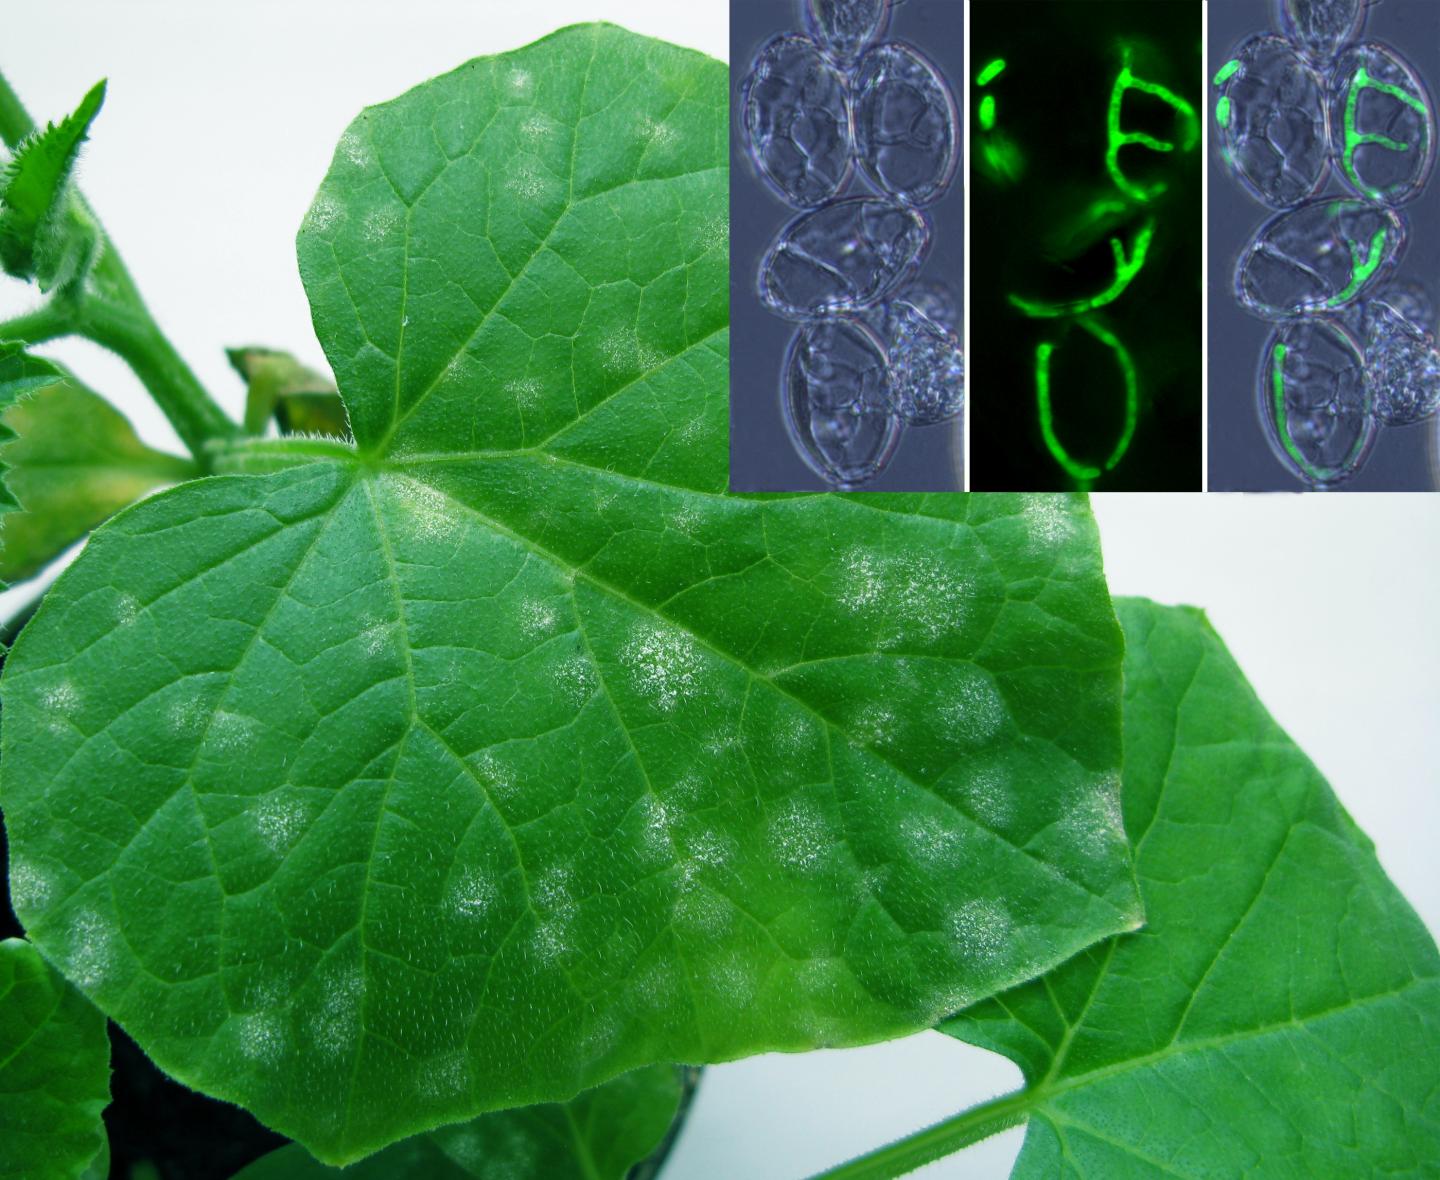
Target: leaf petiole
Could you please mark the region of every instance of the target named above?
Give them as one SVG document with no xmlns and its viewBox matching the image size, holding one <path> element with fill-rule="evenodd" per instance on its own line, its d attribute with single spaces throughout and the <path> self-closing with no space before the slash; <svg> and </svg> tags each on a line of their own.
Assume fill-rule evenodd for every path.
<svg viewBox="0 0 1440 1180">
<path fill-rule="evenodd" d="M 974 1143 L 1024 1123 L 1036 1102 L 1035 1091 L 1022 1089 L 970 1108 L 956 1115 L 887 1145 L 816 1175 L 812 1180 L 892 1180 L 961 1150 Z"/>
</svg>

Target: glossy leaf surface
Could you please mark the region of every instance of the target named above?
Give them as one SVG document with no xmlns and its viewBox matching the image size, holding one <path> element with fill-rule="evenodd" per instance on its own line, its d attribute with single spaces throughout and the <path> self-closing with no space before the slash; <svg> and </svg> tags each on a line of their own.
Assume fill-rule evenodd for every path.
<svg viewBox="0 0 1440 1180">
<path fill-rule="evenodd" d="M 0 581 L 15 581 L 30 577 L 103 520 L 156 487 L 190 478 L 197 472 L 192 462 L 151 449 L 139 440 L 129 422 L 106 401 L 51 363 L 10 348 L 0 351 L 0 413 L 0 476 L 4 481 L 10 510 L 0 517 Z"/>
<path fill-rule="evenodd" d="M 1134 845 L 1148 922 L 1144 930 L 1095 947 L 1036 982 L 987 1002 L 945 1026 L 952 1035 L 1004 1053 L 1020 1064 L 1031 1090 L 1031 1121 L 1014 1176 L 1048 1178 L 1430 1176 L 1440 1155 L 1440 959 L 1430 935 L 1385 876 L 1372 849 L 1311 763 L 1270 718 L 1202 614 L 1130 600 L 1116 604 L 1127 636 L 1125 820 Z"/>
<path fill-rule="evenodd" d="M 32 945 L 20 939 L 0 940 L 0 1177 L 17 1180 L 70 1180 L 91 1174 L 104 1175 L 100 1162 L 108 1159 L 108 1146 L 101 1115 L 109 1100 L 109 1047 L 103 1015 L 41 958 Z"/>
<path fill-rule="evenodd" d="M 683 1093 L 682 1070 L 659 1064 L 626 1074 L 567 1103 L 552 1103 L 499 1112 L 437 1130 L 394 1145 L 355 1166 L 342 1170 L 319 1163 L 297 1144 L 275 1151 L 239 1173 L 236 1180 L 469 1180 L 504 1177 L 508 1180 L 622 1180 L 663 1141 L 675 1118 Z"/>
<path fill-rule="evenodd" d="M 414 1133 L 504 1107 L 562 1100 L 636 1067 L 877 1040 L 920 1029 L 1139 920 L 1118 808 L 1120 639 L 1103 579 L 1094 524 L 1082 499 L 947 496 L 731 498 L 727 486 L 726 70 L 718 62 L 606 26 L 584 26 L 459 70 L 363 115 L 347 134 L 300 238 L 302 271 L 360 448 L 307 442 L 290 471 L 199 480 L 141 503 L 98 530 L 18 641 L 5 677 L 3 802 L 16 854 L 43 889 L 15 898 L 32 935 L 165 1069 L 192 1086 L 240 1103 L 329 1163 L 348 1162 Z"/>
</svg>

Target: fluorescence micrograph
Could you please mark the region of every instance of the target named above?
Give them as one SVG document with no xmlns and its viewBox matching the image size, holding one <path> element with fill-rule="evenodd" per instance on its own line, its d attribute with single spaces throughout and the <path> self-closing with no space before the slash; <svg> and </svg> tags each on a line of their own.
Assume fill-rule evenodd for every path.
<svg viewBox="0 0 1440 1180">
<path fill-rule="evenodd" d="M 956 88 L 963 78 L 963 5 L 954 0 L 732 0 L 731 265 L 731 489 L 738 491 L 865 490 L 948 491 L 963 487 L 963 426 L 966 380 L 962 338 L 963 246 L 962 138 Z"/>
<path fill-rule="evenodd" d="M 986 490 L 1197 490 L 1201 485 L 1202 370 L 1201 5 L 1195 0 L 1031 0 L 975 0 L 971 7 L 971 395 L 971 487 Z"/>
<path fill-rule="evenodd" d="M 1437 282 L 1440 278 L 1440 187 L 1431 183 L 1436 146 L 1435 104 L 1427 81 L 1440 75 L 1440 3 L 1428 0 L 1212 0 L 1209 13 L 1211 162 L 1209 207 L 1210 239 L 1209 486 L 1217 490 L 1422 490 L 1437 487 L 1437 410 L 1440 406 L 1440 353 L 1435 348 Z"/>
</svg>

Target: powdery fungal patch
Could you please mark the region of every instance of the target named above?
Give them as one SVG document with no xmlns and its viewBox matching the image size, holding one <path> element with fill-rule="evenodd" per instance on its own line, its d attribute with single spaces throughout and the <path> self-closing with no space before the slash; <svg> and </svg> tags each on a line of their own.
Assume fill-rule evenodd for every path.
<svg viewBox="0 0 1440 1180">
<path fill-rule="evenodd" d="M 31 862 L 16 858 L 12 852 L 9 878 L 11 898 L 16 910 L 37 910 L 46 906 L 53 897 L 54 883 L 51 877 Z"/>
<path fill-rule="evenodd" d="M 514 400 L 516 405 L 523 411 L 532 411 L 540 407 L 545 389 L 537 378 L 514 379 L 506 383 L 504 389 Z"/>
<path fill-rule="evenodd" d="M 577 709 L 584 705 L 594 694 L 598 686 L 598 676 L 592 660 L 580 653 L 575 653 L 562 658 L 555 666 L 554 674 L 556 683 L 567 700 Z"/>
<path fill-rule="evenodd" d="M 518 613 L 520 630 L 528 638 L 540 638 L 552 634 L 557 627 L 558 615 L 555 606 L 551 603 L 539 598 L 527 598 L 519 604 Z"/>
<path fill-rule="evenodd" d="M 304 808 L 296 801 L 269 794 L 261 800 L 256 812 L 256 827 L 267 846 L 274 852 L 282 854 L 290 849 L 303 833 L 306 819 Z"/>
<path fill-rule="evenodd" d="M 1026 498 L 1022 512 L 1022 517 L 1030 539 L 1036 545 L 1053 546 L 1069 539 L 1075 533 L 1076 521 L 1069 509 L 1067 500 L 1057 495 L 1033 494 Z"/>
<path fill-rule="evenodd" d="M 490 797 L 499 800 L 505 799 L 515 793 L 516 783 L 513 769 L 502 760 L 494 750 L 486 749 L 478 752 L 470 757 L 467 763 L 473 775 Z"/>
<path fill-rule="evenodd" d="M 319 1005 L 309 1024 L 309 1030 L 318 1050 L 329 1056 L 337 1056 L 349 1050 L 358 1038 L 365 987 L 364 976 L 358 967 L 347 967 L 334 972 L 323 982 Z"/>
<path fill-rule="evenodd" d="M 522 68 L 517 67 L 511 69 L 507 77 L 507 85 L 513 96 L 527 97 L 533 93 L 534 87 L 534 79 L 530 72 Z"/>
<path fill-rule="evenodd" d="M 393 485 L 396 499 L 410 526 L 419 536 L 427 540 L 444 540 L 455 535 L 460 525 L 456 512 L 443 493 L 428 485 L 411 480 L 396 480 Z"/>
<path fill-rule="evenodd" d="M 965 837 L 957 822 L 938 815 L 922 815 L 910 814 L 900 821 L 900 834 L 907 852 L 922 863 L 932 867 L 943 866 L 949 868 L 958 867 L 963 858 Z"/>
<path fill-rule="evenodd" d="M 459 876 L 450 889 L 447 898 L 449 910 L 456 916 L 467 919 L 476 919 L 485 916 L 495 904 L 497 891 L 494 881 L 475 870 L 467 870 Z"/>
<path fill-rule="evenodd" d="M 960 789 L 967 809 L 985 826 L 992 829 L 1001 829 L 1008 825 L 1014 816 L 1015 801 L 1008 773 L 998 768 L 991 767 L 974 772 Z"/>
<path fill-rule="evenodd" d="M 459 1050 L 437 1056 L 418 1070 L 417 1088 L 421 1096 L 429 1099 L 440 1100 L 456 1097 L 468 1091 L 470 1083 L 469 1067 L 466 1055 Z"/>
<path fill-rule="evenodd" d="M 185 737 L 194 736 L 203 729 L 207 716 L 207 712 L 203 703 L 198 698 L 186 696 L 173 702 L 166 711 L 166 718 L 169 728 L 176 736 Z"/>
<path fill-rule="evenodd" d="M 209 727 L 209 739 L 214 748 L 224 755 L 239 754 L 251 745 L 258 735 L 259 725 L 253 718 L 219 709 L 214 714 Z"/>
<path fill-rule="evenodd" d="M 305 228 L 312 232 L 326 232 L 343 214 L 343 209 L 331 195 L 322 192 L 315 200 L 306 216 Z"/>
<path fill-rule="evenodd" d="M 645 624 L 635 628 L 619 655 L 635 691 L 664 711 L 673 711 L 683 698 L 690 696 L 700 688 L 702 666 L 698 648 L 690 636 L 676 628 L 660 625 Z"/>
<path fill-rule="evenodd" d="M 839 596 L 842 607 L 876 624 L 880 646 L 887 647 L 906 642 L 934 641 L 961 628 L 968 617 L 974 589 L 970 580 L 935 558 L 924 554 L 886 554 L 856 546 L 843 555 Z"/>
<path fill-rule="evenodd" d="M 952 914 L 948 922 L 948 933 L 965 959 L 984 961 L 992 958 L 1003 949 L 1012 929 L 1012 921 L 1008 912 L 1002 904 L 991 900 L 975 899 L 964 904 Z"/>
<path fill-rule="evenodd" d="M 42 693 L 41 704 L 48 711 L 68 717 L 72 716 L 80 709 L 80 694 L 72 682 L 65 680 Z"/>
<path fill-rule="evenodd" d="M 370 156 L 368 146 L 362 137 L 354 131 L 346 131 L 339 140 L 338 151 L 353 167 L 364 167 L 368 164 Z"/>
<path fill-rule="evenodd" d="M 267 1013 L 257 1013 L 240 1018 L 238 1022 L 238 1044 L 240 1051 L 247 1059 L 262 1065 L 272 1065 L 279 1061 L 285 1053 L 287 1039 L 283 1023 L 278 1016 Z"/>
<path fill-rule="evenodd" d="M 958 676 L 946 686 L 946 692 L 936 703 L 938 721 L 946 733 L 969 744 L 982 744 L 992 739 L 1004 724 L 1006 713 L 1004 702 L 989 678 L 973 670 L 968 675 Z"/>
<path fill-rule="evenodd" d="M 794 799 L 783 805 L 770 821 L 769 830 L 770 842 L 778 859 L 788 867 L 802 871 L 813 870 L 822 864 L 832 840 L 828 822 L 814 802 L 807 799 Z"/>
<path fill-rule="evenodd" d="M 1069 807 L 1061 826 L 1067 841 L 1085 855 L 1095 858 L 1108 858 L 1127 843 L 1121 806 L 1120 783 L 1117 776 L 1103 776 L 1090 784 Z"/>
<path fill-rule="evenodd" d="M 402 218 L 398 210 L 388 206 L 384 206 L 368 211 L 362 221 L 362 236 L 368 242 L 373 244 L 381 242 L 387 237 L 401 224 Z"/>
<path fill-rule="evenodd" d="M 97 911 L 81 909 L 71 918 L 65 935 L 68 939 L 63 957 L 66 964 L 66 973 L 73 982 L 83 989 L 92 991 L 104 984 L 114 971 L 114 932 Z"/>
<path fill-rule="evenodd" d="M 122 593 L 115 599 L 114 614 L 116 625 L 123 628 L 132 625 L 138 618 L 140 611 L 140 603 L 136 597 L 127 593 Z"/>
</svg>

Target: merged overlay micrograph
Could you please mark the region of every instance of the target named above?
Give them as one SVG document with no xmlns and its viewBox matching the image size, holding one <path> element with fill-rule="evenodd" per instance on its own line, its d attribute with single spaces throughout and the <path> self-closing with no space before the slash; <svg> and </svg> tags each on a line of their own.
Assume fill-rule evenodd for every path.
<svg viewBox="0 0 1440 1180">
<path fill-rule="evenodd" d="M 1273 0 L 1270 26 L 1256 30 L 1254 0 L 1214 0 L 1210 16 L 1215 161 L 1211 177 L 1210 480 L 1211 488 L 1426 489 L 1435 487 L 1435 417 L 1440 404 L 1440 355 L 1435 346 L 1440 231 L 1430 182 L 1435 156 L 1435 107 L 1427 81 L 1440 62 L 1440 5 L 1431 0 Z"/>
<path fill-rule="evenodd" d="M 976 0 L 971 6 L 971 290 L 970 443 L 971 487 L 980 490 L 1199 490 L 1202 481 L 1202 165 L 1201 5 L 1195 0 L 1028 0 Z"/>
<path fill-rule="evenodd" d="M 962 344 L 963 238 L 960 117 L 954 87 L 961 75 L 964 6 L 951 0 L 736 0 L 732 3 L 731 486 L 733 490 L 954 490 L 962 487 L 965 358 Z"/>
</svg>

